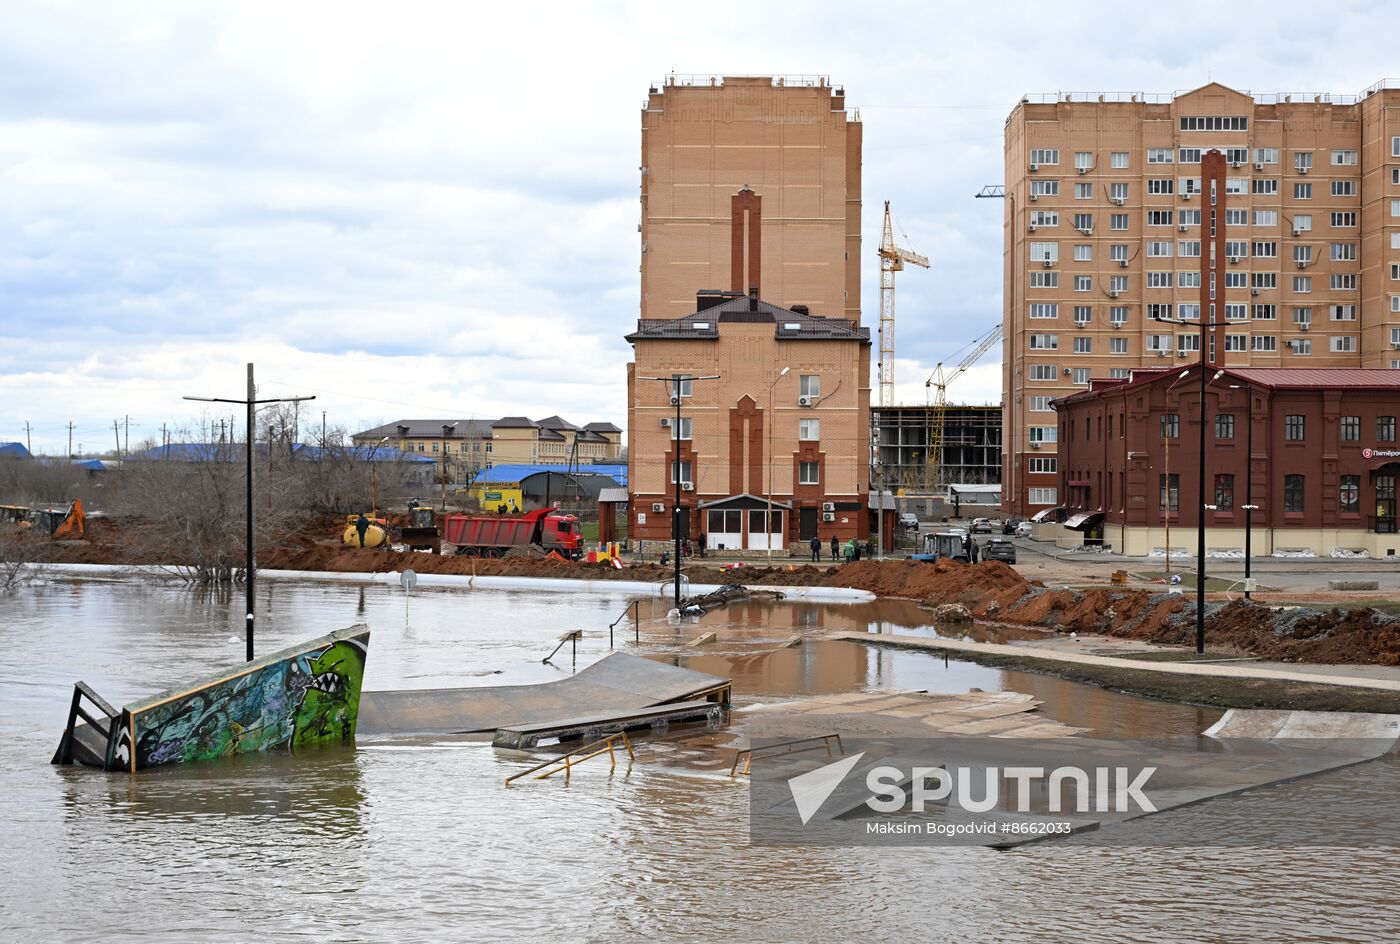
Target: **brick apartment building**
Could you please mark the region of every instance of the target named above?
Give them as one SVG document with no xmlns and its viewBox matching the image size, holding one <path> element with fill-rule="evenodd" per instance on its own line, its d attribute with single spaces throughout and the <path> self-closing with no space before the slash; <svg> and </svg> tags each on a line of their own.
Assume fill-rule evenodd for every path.
<svg viewBox="0 0 1400 944">
<path fill-rule="evenodd" d="M 1128 379 L 1094 379 L 1088 388 L 1055 401 L 1061 469 L 1057 476 L 1069 529 L 1061 531 L 1061 544 L 1073 544 L 1090 535 L 1126 554 L 1145 555 L 1166 547 L 1196 549 L 1199 514 L 1207 514 L 1207 553 L 1243 549 L 1247 503 L 1258 507 L 1250 516 L 1252 554 L 1305 550 L 1324 557 L 1338 548 L 1392 558 L 1400 549 L 1400 508 L 1397 504 L 1400 461 L 1397 421 L 1400 416 L 1400 369 L 1209 367 L 1206 403 L 1207 495 L 1202 503 L 1199 474 L 1200 413 L 1199 364 L 1185 369 L 1145 368 L 1134 370 Z"/>
<path fill-rule="evenodd" d="M 352 434 L 352 442 L 358 446 L 372 446 L 387 438 L 385 445 L 410 453 L 425 455 L 443 461 L 450 480 L 456 482 L 470 481 L 477 471 L 499 465 L 584 465 L 616 462 L 621 458 L 622 430 L 607 421 L 590 422 L 579 427 L 557 415 L 536 421 L 520 415 L 492 420 L 404 419 Z"/>
<path fill-rule="evenodd" d="M 1050 401 L 1087 388 L 1091 378 L 1125 378 L 1141 366 L 1184 366 L 1199 360 L 1197 328 L 1154 324 L 1154 314 L 1194 320 L 1201 315 L 1201 257 L 1210 240 L 1203 232 L 1202 155 L 1217 148 L 1227 159 L 1219 319 L 1230 322 L 1220 362 L 1227 367 L 1400 368 L 1400 89 L 1387 81 L 1359 95 L 1248 95 L 1215 83 L 1177 95 L 1025 96 L 1006 121 L 1003 508 L 1020 515 L 1063 503 L 1059 426 Z"/>
</svg>

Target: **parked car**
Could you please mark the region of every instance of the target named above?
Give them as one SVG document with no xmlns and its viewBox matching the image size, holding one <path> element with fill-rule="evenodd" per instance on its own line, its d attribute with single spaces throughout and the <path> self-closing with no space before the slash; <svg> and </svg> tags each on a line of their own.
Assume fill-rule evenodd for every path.
<svg viewBox="0 0 1400 944">
<path fill-rule="evenodd" d="M 1023 520 L 1017 526 L 1015 532 L 1015 536 L 1020 537 L 1029 537 L 1032 532 L 1032 526 L 1030 522 Z"/>
<path fill-rule="evenodd" d="M 983 517 L 978 517 L 973 520 L 970 529 L 972 533 L 982 533 L 991 534 L 993 530 L 992 524 L 989 518 Z"/>
<path fill-rule="evenodd" d="M 1009 516 L 1003 521 L 1002 528 L 1003 535 L 1014 535 L 1018 526 L 1025 519 L 1015 516 Z"/>
<path fill-rule="evenodd" d="M 899 525 L 906 528 L 917 528 L 920 524 L 917 514 L 910 512 L 904 512 L 899 515 Z"/>
<path fill-rule="evenodd" d="M 998 560 L 1010 564 L 1016 564 L 1016 547 L 1011 541 L 1004 537 L 992 537 L 981 549 L 981 559 L 986 560 Z"/>
</svg>

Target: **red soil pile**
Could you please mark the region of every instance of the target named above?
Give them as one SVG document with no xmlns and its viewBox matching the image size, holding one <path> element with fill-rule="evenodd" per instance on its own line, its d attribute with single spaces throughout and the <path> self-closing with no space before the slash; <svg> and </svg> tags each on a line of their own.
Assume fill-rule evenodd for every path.
<svg viewBox="0 0 1400 944">
<path fill-rule="evenodd" d="M 1206 624 L 1207 639 L 1213 644 L 1226 644 L 1255 653 L 1262 658 L 1276 661 L 1360 664 L 1400 665 L 1400 623 L 1369 608 L 1320 612 L 1306 609 L 1277 609 L 1249 604 L 1236 600 L 1210 616 Z M 1194 623 L 1187 623 L 1181 628 L 1194 640 Z"/>
</svg>

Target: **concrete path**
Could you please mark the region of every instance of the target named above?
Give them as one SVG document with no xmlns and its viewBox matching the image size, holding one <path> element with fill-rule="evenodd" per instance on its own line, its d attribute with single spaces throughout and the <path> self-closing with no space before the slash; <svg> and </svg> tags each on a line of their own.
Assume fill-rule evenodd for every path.
<svg viewBox="0 0 1400 944">
<path fill-rule="evenodd" d="M 1345 675 L 1326 670 L 1340 667 L 1315 667 L 1265 668 L 1256 663 L 1164 663 L 1089 654 L 1052 648 L 969 642 L 959 640 L 905 635 L 844 632 L 824 637 L 830 639 L 940 653 L 965 652 L 1038 659 L 1073 664 L 1191 676 L 1249 680 L 1267 680 L 1350 687 L 1400 693 L 1400 678 Z"/>
</svg>

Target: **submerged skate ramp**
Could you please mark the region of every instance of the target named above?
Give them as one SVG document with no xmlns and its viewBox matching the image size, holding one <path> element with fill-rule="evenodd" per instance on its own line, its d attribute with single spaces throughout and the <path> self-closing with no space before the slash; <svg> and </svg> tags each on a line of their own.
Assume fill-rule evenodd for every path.
<svg viewBox="0 0 1400 944">
<path fill-rule="evenodd" d="M 619 652 L 613 653 L 572 676 L 556 681 L 534 684 L 447 689 L 362 692 L 358 728 L 359 736 L 466 734 L 493 731 L 504 726 L 534 724 L 603 713 L 620 712 L 674 702 L 707 699 L 728 703 L 730 680 Z"/>
</svg>

